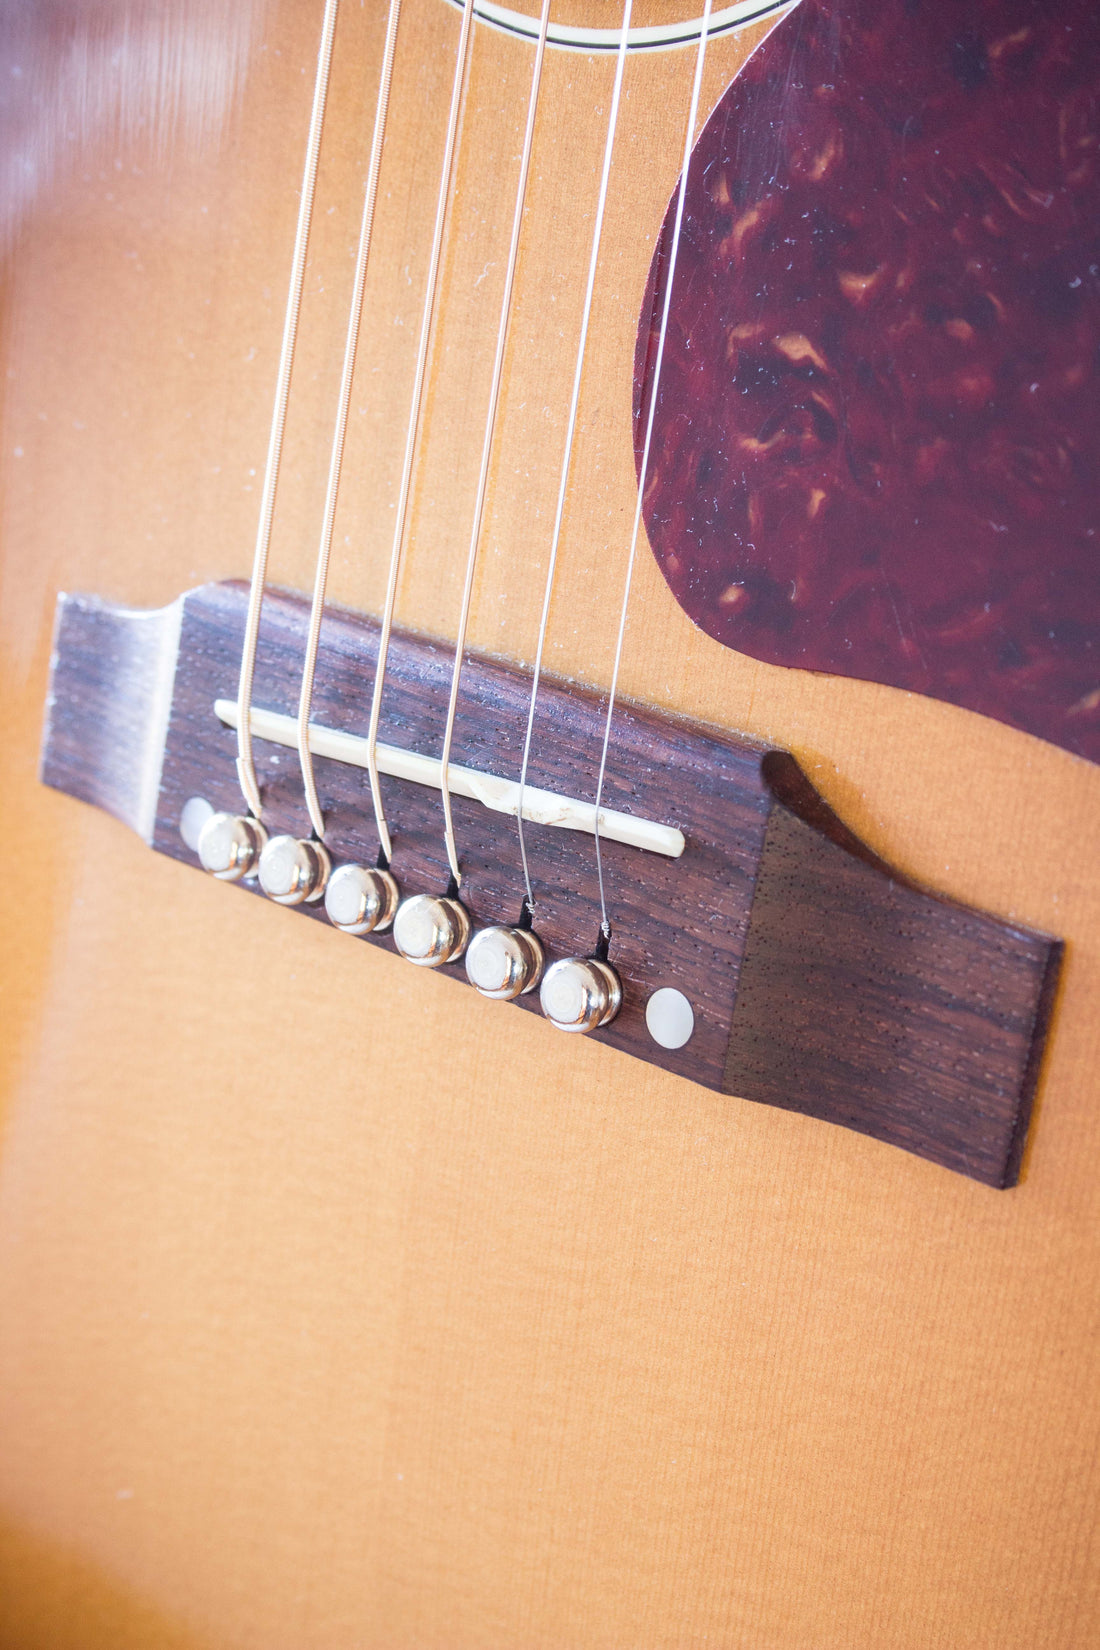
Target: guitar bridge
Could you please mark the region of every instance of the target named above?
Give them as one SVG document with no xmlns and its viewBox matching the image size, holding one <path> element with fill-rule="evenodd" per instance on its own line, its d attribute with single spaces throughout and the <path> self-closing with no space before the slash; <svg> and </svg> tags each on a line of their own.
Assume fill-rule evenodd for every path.
<svg viewBox="0 0 1100 1650">
<path fill-rule="evenodd" d="M 723 1093 L 843 1124 L 996 1187 L 1016 1183 L 1061 953 L 1060 942 L 940 898 L 911 883 L 872 854 L 834 815 L 785 751 L 624 703 L 616 712 L 614 754 L 604 788 L 611 829 L 602 844 L 611 936 L 606 956 L 621 983 L 622 1007 L 592 1038 Z M 164 854 L 195 867 L 195 811 L 238 809 L 235 735 L 214 707 L 230 697 L 241 657 L 246 588 L 220 583 L 193 591 L 157 614 L 130 613 L 85 597 L 61 596 L 41 773 L 47 784 L 112 812 Z M 598 695 L 546 681 L 538 693 L 532 745 L 528 852 L 536 898 L 533 928 L 548 960 L 597 955 L 600 909 L 593 841 L 582 820 L 596 781 L 605 706 Z M 439 794 L 401 766 L 441 747 L 452 656 L 447 647 L 413 635 L 394 635 L 388 659 L 381 737 L 394 755 L 382 780 L 395 848 L 390 867 L 404 894 L 444 895 L 449 883 Z M 370 620 L 333 609 L 325 617 L 314 695 L 315 721 L 337 739 L 317 742 L 316 771 L 332 864 L 375 865 L 380 845 L 362 768 L 327 752 L 355 749 L 367 726 L 378 634 Z M 309 606 L 299 597 L 272 592 L 264 603 L 253 694 L 277 721 L 254 727 L 266 827 L 299 838 L 310 834 L 297 761 L 285 745 L 297 698 Z M 486 780 L 519 773 L 530 687 L 529 674 L 491 659 L 467 658 L 452 745 L 455 765 Z M 476 928 L 520 922 L 525 894 L 513 812 L 455 787 L 454 814 L 462 858 L 462 900 Z M 567 821 L 538 817 L 548 795 L 569 804 Z M 669 1002 L 685 1040 L 663 1036 Z M 312 921 L 328 920 L 317 901 L 294 907 Z M 393 950 L 390 930 L 356 940 Z M 515 1005 L 538 1013 L 538 993 L 526 992 Z M 459 961 L 437 970 L 467 982 Z M 642 852 L 647 833 L 667 851 Z"/>
</svg>

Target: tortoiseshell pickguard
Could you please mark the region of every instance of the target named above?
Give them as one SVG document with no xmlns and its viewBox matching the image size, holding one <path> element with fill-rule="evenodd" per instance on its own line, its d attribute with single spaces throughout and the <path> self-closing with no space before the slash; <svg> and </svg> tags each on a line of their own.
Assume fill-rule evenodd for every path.
<svg viewBox="0 0 1100 1650">
<path fill-rule="evenodd" d="M 692 156 L 644 506 L 649 537 L 672 592 L 693 621 L 724 644 L 772 663 L 858 677 L 918 691 L 998 718 L 1097 762 L 1100 757 L 1100 10 L 1095 0 L 803 0 L 768 37 L 713 111 Z M 636 441 L 650 384 L 674 199 L 653 264 L 636 361 Z"/>
</svg>

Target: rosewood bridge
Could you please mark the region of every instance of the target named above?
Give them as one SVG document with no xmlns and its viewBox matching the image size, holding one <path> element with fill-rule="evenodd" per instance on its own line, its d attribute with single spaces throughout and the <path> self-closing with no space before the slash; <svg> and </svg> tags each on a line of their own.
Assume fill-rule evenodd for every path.
<svg viewBox="0 0 1100 1650">
<path fill-rule="evenodd" d="M 592 836 L 539 816 L 540 795 L 577 799 L 592 790 L 605 706 L 598 696 L 546 681 L 538 696 L 532 748 L 529 853 L 538 896 L 530 925 L 512 815 L 455 788 L 455 821 L 464 850 L 461 901 L 455 899 L 442 839 L 440 797 L 415 772 L 442 740 L 452 648 L 400 633 L 391 642 L 382 730 L 384 744 L 409 758 L 410 770 L 383 775 L 387 810 L 395 825 L 390 873 L 408 905 L 451 900 L 462 909 L 460 943 L 438 962 L 438 971 L 467 984 L 472 935 L 501 928 L 533 934 L 546 981 L 556 964 L 598 963 L 612 975 L 621 999 L 613 1016 L 589 1029 L 597 1040 L 719 1091 L 840 1123 L 998 1187 L 1017 1178 L 1061 953 L 1060 942 L 939 898 L 909 882 L 872 854 L 827 807 L 789 754 L 734 735 L 622 704 L 616 718 L 616 761 L 607 774 L 604 855 L 612 934 L 602 948 Z M 135 614 L 80 596 L 61 596 L 42 764 L 45 782 L 113 813 L 159 851 L 197 868 L 200 824 L 239 808 L 234 735 L 215 707 L 231 695 L 240 659 L 247 590 L 228 583 L 195 590 L 160 612 Z M 455 766 L 485 776 L 518 771 L 531 683 L 525 671 L 468 656 L 453 743 Z M 379 639 L 373 622 L 331 609 L 324 622 L 314 698 L 315 720 L 343 739 L 363 737 Z M 365 775 L 318 744 L 316 763 L 333 884 L 344 866 L 376 867 L 380 845 Z M 300 597 L 268 593 L 258 646 L 254 702 L 283 719 L 294 714 L 309 607 Z M 256 747 L 266 823 L 273 837 L 309 839 L 298 764 L 258 719 Z M 390 912 L 356 941 L 396 950 Z M 327 922 L 323 898 L 301 897 L 292 910 Z M 513 1004 L 538 1012 L 540 993 L 529 988 Z M 261 893 L 256 875 L 245 875 L 237 886 Z"/>
</svg>

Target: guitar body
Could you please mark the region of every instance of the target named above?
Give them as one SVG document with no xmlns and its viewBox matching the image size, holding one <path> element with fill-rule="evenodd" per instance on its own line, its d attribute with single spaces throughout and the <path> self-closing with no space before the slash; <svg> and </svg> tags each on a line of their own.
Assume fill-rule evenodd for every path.
<svg viewBox="0 0 1100 1650">
<path fill-rule="evenodd" d="M 158 1649 L 724 1645 L 766 1650 L 1085 1649 L 1100 1632 L 1096 1532 L 1100 1265 L 1100 768 L 1014 728 L 899 689 L 754 663 L 693 627 L 643 546 L 630 612 L 621 688 L 631 698 L 788 747 L 839 816 L 883 859 L 936 892 L 1067 941 L 1021 1185 L 1003 1193 L 849 1131 L 719 1094 L 523 1015 L 149 852 L 114 820 L 38 784 L 37 765 L 57 591 L 89 591 L 132 607 L 162 607 L 189 586 L 247 573 L 252 551 L 321 13 L 298 0 L 220 8 L 193 2 L 175 15 L 103 7 L 90 34 L 105 58 L 124 36 L 137 83 L 70 150 L 48 95 L 29 100 L 20 142 L 39 159 L 40 187 L 12 200 L 4 312 L 1 797 L 10 857 L 0 971 L 0 1646 Z M 496 459 L 470 631 L 472 647 L 529 664 L 534 654 L 603 136 L 603 119 L 553 119 L 575 99 L 607 110 L 611 57 L 549 51 Z M 633 507 L 632 367 L 651 257 L 678 174 L 693 52 L 641 52 L 630 60 L 547 654 L 556 676 L 607 687 Z M 531 58 L 530 46 L 478 24 L 399 622 L 444 638 L 455 633 Z M 439 0 L 405 0 L 330 588 L 332 600 L 375 613 L 382 603 L 413 353 L 460 13 Z M 385 19 L 375 0 L 341 11 L 272 557 L 275 584 L 310 588 Z M 83 59 L 57 18 L 16 65 L 63 90 Z M 775 15 L 712 43 L 701 106 L 711 108 Z M 184 24 L 191 46 L 174 102 L 143 75 L 171 82 Z M 597 0 L 575 0 L 565 21 L 615 25 Z"/>
</svg>

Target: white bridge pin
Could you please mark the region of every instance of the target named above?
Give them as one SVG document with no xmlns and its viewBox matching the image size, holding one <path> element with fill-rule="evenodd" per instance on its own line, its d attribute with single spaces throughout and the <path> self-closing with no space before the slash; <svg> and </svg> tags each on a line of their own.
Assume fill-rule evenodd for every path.
<svg viewBox="0 0 1100 1650">
<path fill-rule="evenodd" d="M 538 939 L 531 930 L 502 926 L 480 929 L 470 941 L 465 958 L 466 972 L 469 980 L 484 997 L 500 1000 L 511 1000 L 534 989 L 539 982 L 544 962 L 544 952 Z"/>
<path fill-rule="evenodd" d="M 394 942 L 401 955 L 416 965 L 435 968 L 460 960 L 469 941 L 472 928 L 470 915 L 459 899 L 421 894 L 410 897 L 399 905 L 393 924 Z"/>
<path fill-rule="evenodd" d="M 200 796 L 192 796 L 183 806 L 179 820 L 180 836 L 187 847 L 197 854 L 202 830 L 215 811 L 207 800 Z"/>
<path fill-rule="evenodd" d="M 270 839 L 262 850 L 259 861 L 259 882 L 264 893 L 276 903 L 291 906 L 318 901 L 323 895 L 331 869 L 331 862 L 327 851 L 321 843 L 310 839 L 299 839 L 289 835 L 282 835 Z"/>
<path fill-rule="evenodd" d="M 607 963 L 595 958 L 570 958 L 554 962 L 543 978 L 540 993 L 540 1001 L 544 1014 L 558 1029 L 570 1032 L 587 1033 L 610 1023 L 619 1011 L 622 1001 L 621 983 L 614 969 Z"/>
<path fill-rule="evenodd" d="M 202 867 L 220 880 L 237 881 L 255 875 L 259 858 L 268 841 L 267 833 L 262 824 L 252 816 L 219 812 L 210 814 L 198 833 L 197 850 Z"/>
<path fill-rule="evenodd" d="M 390 872 L 349 863 L 340 866 L 331 875 L 325 888 L 325 909 L 330 922 L 341 931 L 356 936 L 387 930 L 392 924 L 400 896 L 397 882 Z"/>
<path fill-rule="evenodd" d="M 694 1033 L 694 1011 L 688 998 L 676 988 L 662 987 L 655 991 L 648 999 L 645 1012 L 647 1029 L 654 1042 L 666 1049 L 673 1050 L 684 1047 Z"/>
</svg>

